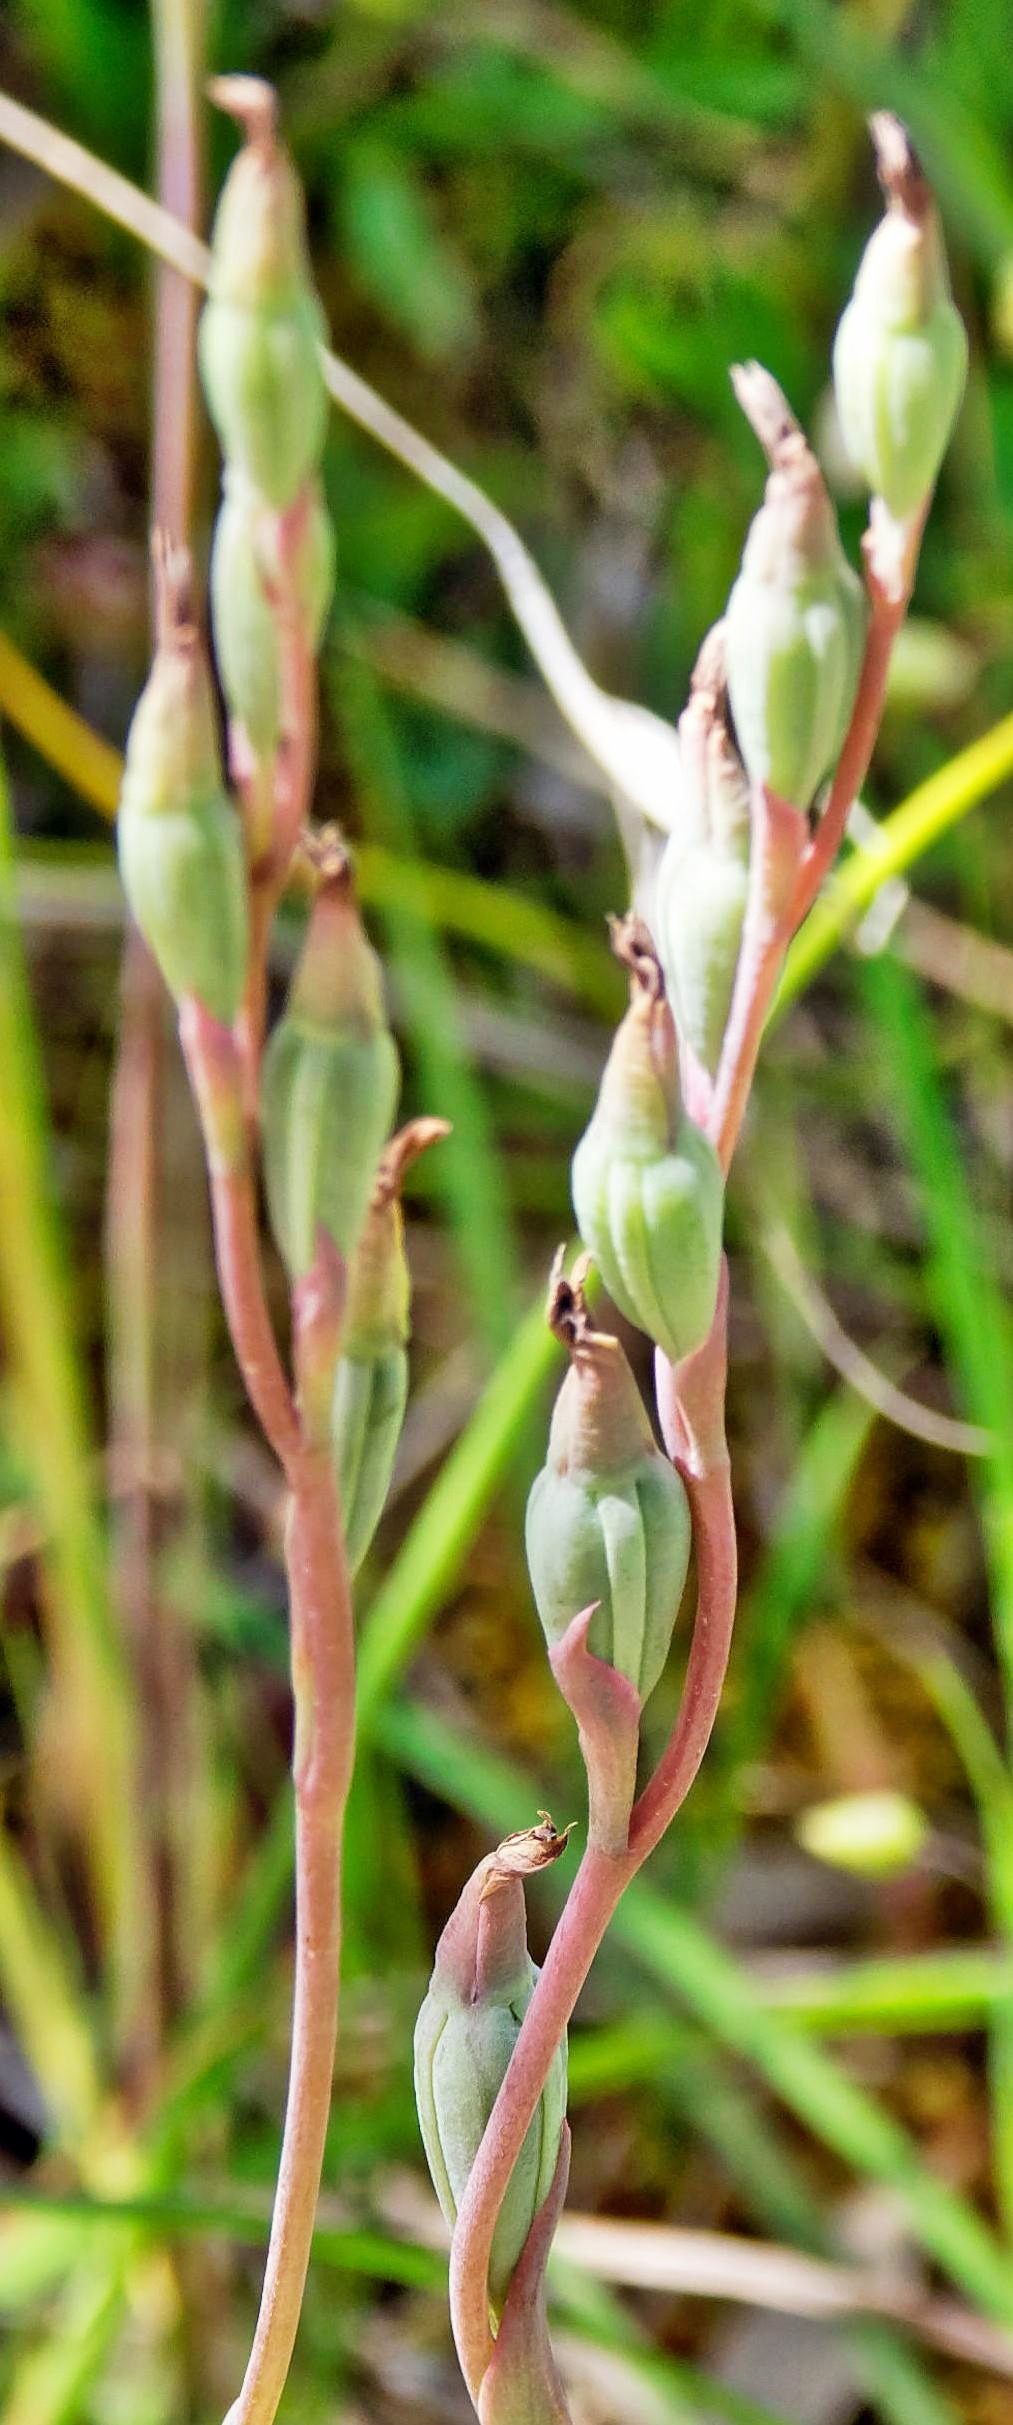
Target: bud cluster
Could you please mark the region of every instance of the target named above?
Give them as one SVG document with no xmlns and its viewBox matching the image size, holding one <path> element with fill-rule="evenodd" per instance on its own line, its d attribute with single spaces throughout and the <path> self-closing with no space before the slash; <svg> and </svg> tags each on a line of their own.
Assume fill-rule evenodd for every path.
<svg viewBox="0 0 1013 2425">
<path fill-rule="evenodd" d="M 217 662 L 232 725 L 250 763 L 255 853 L 267 844 L 269 770 L 282 728 L 282 631 L 286 618 L 297 618 L 305 645 L 316 654 L 334 582 L 334 536 L 318 478 L 326 431 L 327 399 L 321 357 L 326 327 L 307 256 L 303 197 L 293 166 L 278 138 L 274 94 L 254 77 L 219 79 L 212 93 L 243 125 L 247 137 L 226 178 L 213 224 L 210 292 L 200 322 L 199 351 L 204 390 L 223 454 L 223 495 L 212 546 L 211 591 Z"/>
</svg>

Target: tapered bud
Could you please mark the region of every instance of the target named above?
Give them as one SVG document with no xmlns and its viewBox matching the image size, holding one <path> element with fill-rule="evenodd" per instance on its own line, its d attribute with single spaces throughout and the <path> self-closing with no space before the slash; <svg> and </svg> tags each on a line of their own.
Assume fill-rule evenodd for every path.
<svg viewBox="0 0 1013 2425">
<path fill-rule="evenodd" d="M 281 662 L 278 605 L 283 580 L 277 519 L 243 474 L 227 469 L 221 506 L 215 525 L 210 570 L 213 633 L 219 676 L 230 716 L 243 727 L 255 756 L 267 758 L 278 743 L 281 717 Z M 293 585 L 309 648 L 316 654 L 333 591 L 335 562 L 334 531 L 317 481 L 313 481 L 286 575 Z"/>
<path fill-rule="evenodd" d="M 449 1133 L 449 1124 L 439 1119 L 416 1119 L 399 1132 L 381 1158 L 350 1278 L 342 1351 L 336 1370 L 332 1414 L 332 1435 L 349 1568 L 354 1575 L 369 1548 L 385 1501 L 407 1401 L 410 1286 L 400 1194 L 405 1172 L 417 1155 Z"/>
<path fill-rule="evenodd" d="M 274 92 L 255 78 L 233 77 L 218 81 L 212 95 L 243 124 L 247 140 L 228 173 L 214 220 L 209 298 L 201 316 L 198 354 L 206 398 L 227 465 L 239 472 L 279 511 L 292 504 L 321 459 L 326 426 L 327 398 L 320 353 L 327 331 L 307 258 L 302 194 L 290 159 L 277 138 Z"/>
<path fill-rule="evenodd" d="M 732 371 L 737 395 L 772 464 L 764 501 L 747 534 L 740 573 L 731 592 L 725 622 L 727 684 L 739 749 L 750 779 L 803 811 L 836 761 L 851 717 L 862 659 L 867 618 L 865 594 L 841 547 L 834 512 L 818 465 L 778 386 L 758 364 Z"/>
<path fill-rule="evenodd" d="M 953 426 L 966 378 L 968 338 L 952 298 L 937 211 L 906 130 L 890 113 L 878 113 L 869 121 L 887 208 L 862 257 L 852 297 L 839 324 L 834 346 L 834 381 L 839 424 L 848 455 L 896 520 L 907 520 L 929 497 Z"/>
<path fill-rule="evenodd" d="M 725 706 L 723 624 L 708 636 L 694 673 L 691 697 L 678 726 L 686 787 L 660 864 L 656 892 L 654 930 L 678 1029 L 706 1070 L 716 1071 L 730 1006 L 746 907 L 750 842 L 749 785 L 727 725 Z"/>
<path fill-rule="evenodd" d="M 434 2186 L 448 2224 L 453 2224 L 538 1976 L 527 1949 L 523 1879 L 560 1856 L 566 1842 L 543 1813 L 541 1826 L 509 1840 L 480 1864 L 468 1883 L 438 1945 L 433 1975 L 415 2030 L 415 2091 L 421 2134 Z M 566 2040 L 554 2055 L 550 2075 L 516 2163 L 496 2225 L 490 2267 L 490 2295 L 495 2309 L 501 2308 L 532 2225 L 553 2183 L 566 2104 Z"/>
<path fill-rule="evenodd" d="M 683 1481 L 655 1442 L 632 1371 L 617 1339 L 592 1328 L 583 1294 L 584 1265 L 569 1282 L 556 1263 L 548 1319 L 566 1346 L 571 1362 L 553 1411 L 547 1461 L 531 1488 L 526 1517 L 526 1550 L 536 1606 L 550 1647 L 560 1641 L 577 1614 L 597 1602 L 587 1636 L 587 1650 L 625 1676 L 645 1701 L 663 1671 L 685 1582 L 691 1541 L 691 1520 Z"/>
<path fill-rule="evenodd" d="M 155 549 L 158 630 L 155 660 L 128 734 L 117 833 L 120 869 L 131 910 L 177 1002 L 193 996 L 222 1023 L 230 1025 L 239 1007 L 245 980 L 248 946 L 246 879 L 241 830 L 223 783 L 213 700 L 205 650 L 191 613 L 189 559 L 157 537 Z"/>
<path fill-rule="evenodd" d="M 318 1228 L 322 1228 L 347 1261 L 356 1252 L 383 1143 L 389 1131 L 399 1085 L 399 1058 L 385 1019 L 380 964 L 362 926 L 354 894 L 349 861 L 339 838 L 325 829 L 314 849 L 320 880 L 286 1010 L 271 1035 L 263 1063 L 262 1124 L 268 1206 L 276 1241 L 293 1278 L 302 1278 L 314 1262 Z"/>
<path fill-rule="evenodd" d="M 715 1309 L 721 1254 L 723 1182 L 714 1147 L 681 1109 L 675 1032 L 661 968 L 646 930 L 633 918 L 614 925 L 612 946 L 631 971 L 631 1003 L 613 1044 L 591 1122 L 577 1149 L 572 1168 L 573 1200 L 580 1232 L 618 1309 L 676 1361 L 693 1351 L 708 1334 Z"/>
</svg>

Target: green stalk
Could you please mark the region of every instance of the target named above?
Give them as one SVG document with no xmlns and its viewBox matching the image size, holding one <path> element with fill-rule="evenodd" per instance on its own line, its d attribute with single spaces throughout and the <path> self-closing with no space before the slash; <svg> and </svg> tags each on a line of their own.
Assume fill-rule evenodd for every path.
<svg viewBox="0 0 1013 2425">
<path fill-rule="evenodd" d="M 54 1744 L 58 1746 L 63 1790 L 72 1797 L 115 1998 L 129 1974 L 139 1888 L 133 1832 L 123 1819 L 130 1806 L 135 1750 L 132 1695 L 106 1591 L 105 1547 L 90 1484 L 93 1461 L 74 1337 L 67 1261 L 48 1158 L 42 1073 L 16 916 L 12 832 L 6 782 L 0 765 L 0 1315 L 22 1427 L 22 1443 L 46 1543 L 44 1600 Z"/>
</svg>

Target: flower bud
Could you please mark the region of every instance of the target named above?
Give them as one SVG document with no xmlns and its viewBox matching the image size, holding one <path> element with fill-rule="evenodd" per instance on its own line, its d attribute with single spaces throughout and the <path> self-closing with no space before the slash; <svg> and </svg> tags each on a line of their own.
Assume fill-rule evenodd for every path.
<svg viewBox="0 0 1013 2425">
<path fill-rule="evenodd" d="M 209 296 L 199 323 L 199 359 L 207 403 L 228 466 L 240 472 L 278 511 L 290 506 L 320 462 L 326 429 L 327 397 L 320 355 L 327 331 L 307 258 L 303 201 L 293 165 L 277 139 L 275 101 L 271 88 L 250 77 L 220 79 L 212 94 L 243 123 L 247 139 L 227 175 L 214 221 Z"/>
<path fill-rule="evenodd" d="M 381 1158 L 350 1278 L 342 1348 L 335 1375 L 332 1415 L 332 1433 L 349 1569 L 355 1575 L 370 1545 L 385 1501 L 407 1401 L 410 1286 L 400 1194 L 405 1171 L 421 1151 L 449 1133 L 449 1123 L 435 1119 L 416 1119 L 399 1132 Z"/>
<path fill-rule="evenodd" d="M 675 1032 L 661 968 L 646 930 L 633 918 L 613 926 L 613 947 L 631 971 L 631 1002 L 613 1043 L 593 1117 L 573 1157 L 572 1192 L 580 1232 L 618 1309 L 677 1362 L 708 1336 L 716 1304 L 721 1252 L 723 1182 L 715 1148 L 681 1109 Z"/>
<path fill-rule="evenodd" d="M 907 132 L 896 118 L 883 111 L 869 121 L 887 210 L 867 246 L 834 342 L 834 381 L 838 418 L 847 453 L 896 520 L 908 520 L 930 495 L 963 392 L 967 365 L 967 337 L 951 295 L 945 252 L 935 206 Z"/>
<path fill-rule="evenodd" d="M 526 1551 L 536 1606 L 550 1647 L 560 1641 L 576 1615 L 597 1602 L 587 1635 L 586 1649 L 628 1678 L 643 1702 L 652 1691 L 664 1667 L 685 1582 L 691 1541 L 691 1520 L 683 1480 L 657 1446 L 632 1372 L 618 1339 L 592 1329 L 583 1296 L 583 1268 L 567 1282 L 557 1262 L 549 1304 L 549 1322 L 566 1345 L 571 1362 L 553 1410 L 547 1461 L 531 1487 L 526 1516 Z"/>
<path fill-rule="evenodd" d="M 728 1016 L 739 954 L 747 896 L 750 841 L 749 787 L 725 720 L 723 625 L 706 640 L 694 674 L 691 696 L 678 728 L 687 789 L 661 859 L 656 888 L 654 930 L 679 1030 L 704 1068 L 716 1071 Z"/>
<path fill-rule="evenodd" d="M 380 964 L 364 932 L 355 901 L 347 855 L 335 834 L 326 830 L 317 839 L 315 854 L 321 879 L 286 1009 L 271 1035 L 263 1061 L 262 1126 L 268 1208 L 277 1244 L 294 1280 L 307 1274 L 315 1258 L 318 1228 L 322 1227 L 347 1261 L 353 1255 L 361 1232 L 382 1146 L 389 1131 L 399 1085 L 398 1054 L 385 1020 Z"/>
<path fill-rule="evenodd" d="M 212 618 L 217 667 L 230 716 L 243 727 L 255 756 L 265 758 L 272 754 L 279 739 L 281 707 L 280 623 L 272 601 L 279 595 L 283 576 L 279 561 L 277 520 L 242 473 L 226 470 L 222 503 L 216 520 L 210 567 Z M 318 483 L 312 482 L 289 573 L 311 650 L 316 654 L 333 591 L 335 554 L 333 529 Z"/>
<path fill-rule="evenodd" d="M 523 1878 L 560 1856 L 566 1843 L 544 1814 L 542 1826 L 510 1839 L 480 1864 L 468 1883 L 438 1945 L 433 1975 L 415 2030 L 415 2090 L 420 2129 L 433 2184 L 447 2222 L 453 2226 L 492 2109 L 506 2072 L 538 1974 L 527 1950 Z M 566 2107 L 566 2040 L 554 2055 L 551 2071 L 510 2180 L 493 2237 L 489 2282 L 491 2303 L 500 2310 L 532 2225 L 553 2183 Z"/>
<path fill-rule="evenodd" d="M 135 711 L 127 741 L 117 832 L 120 868 L 131 911 L 177 1002 L 193 996 L 224 1025 L 234 1020 L 243 994 L 248 950 L 247 892 L 241 830 L 223 783 L 212 693 L 205 652 L 191 613 L 189 559 L 156 538 L 157 646 L 152 669 Z"/>
<path fill-rule="evenodd" d="M 764 502 L 747 535 L 740 572 L 730 595 L 725 623 L 727 683 L 739 749 L 750 779 L 804 812 L 835 763 L 851 718 L 863 653 L 867 614 L 863 586 L 843 555 L 832 506 L 819 467 L 775 382 L 755 363 L 732 373 L 738 398 L 766 449 L 771 466 Z"/>
</svg>

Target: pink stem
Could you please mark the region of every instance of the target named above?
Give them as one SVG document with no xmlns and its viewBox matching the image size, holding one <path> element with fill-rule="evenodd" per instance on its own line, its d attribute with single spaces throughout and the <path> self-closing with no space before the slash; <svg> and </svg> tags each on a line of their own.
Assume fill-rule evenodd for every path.
<svg viewBox="0 0 1013 2425">
<path fill-rule="evenodd" d="M 341 1928 L 340 1898 L 343 1818 L 352 1772 L 354 1732 L 354 1649 L 350 1592 L 332 1462 L 328 1447 L 300 1451 L 289 1471 L 292 1496 L 286 1545 L 291 1602 L 291 1653 L 296 1729 L 293 1761 L 296 1809 L 296 1969 L 289 2087 L 272 2225 L 257 2325 L 244 2382 L 225 2425 L 271 2425 L 284 2387 L 297 2331 L 310 2254 L 331 2098 L 338 2011 Z"/>
<path fill-rule="evenodd" d="M 207 1152 L 218 1277 L 232 1343 L 251 1404 L 269 1442 L 287 1473 L 298 1457 L 302 1437 L 293 1397 L 281 1362 L 265 1298 L 260 1260 L 255 1191 L 243 1134 L 241 1062 L 234 1037 L 192 999 L 182 1006 L 179 1022 L 181 1043 L 201 1117 Z"/>
</svg>

